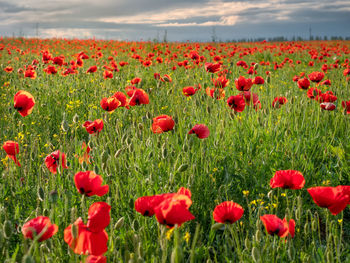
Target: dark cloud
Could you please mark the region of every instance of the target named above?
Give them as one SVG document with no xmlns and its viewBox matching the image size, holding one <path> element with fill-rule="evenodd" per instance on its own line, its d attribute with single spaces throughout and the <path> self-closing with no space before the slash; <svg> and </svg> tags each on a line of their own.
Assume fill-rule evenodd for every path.
<svg viewBox="0 0 350 263">
<path fill-rule="evenodd" d="M 37 24 L 40 37 L 87 37 L 129 39 L 133 40 L 161 38 L 166 29 L 169 40 L 210 40 L 214 28 L 218 39 L 225 40 L 231 39 L 282 36 L 308 36 L 310 26 L 314 35 L 337 35 L 345 37 L 350 36 L 350 30 L 348 26 L 350 21 L 350 2 L 343 0 L 339 1 L 313 0 L 308 1 L 294 0 L 243 0 L 239 1 L 225 0 L 197 0 L 189 2 L 188 0 L 117 0 L 30 0 L 15 0 L 17 2 L 1 0 L 0 5 L 0 35 L 16 35 L 35 36 Z"/>
</svg>

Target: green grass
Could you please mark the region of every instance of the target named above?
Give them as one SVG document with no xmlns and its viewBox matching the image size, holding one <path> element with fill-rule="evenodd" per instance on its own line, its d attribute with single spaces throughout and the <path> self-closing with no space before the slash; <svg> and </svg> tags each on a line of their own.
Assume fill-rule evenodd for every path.
<svg viewBox="0 0 350 263">
<path fill-rule="evenodd" d="M 338 98 L 336 111 L 322 111 L 318 103 L 309 99 L 291 79 L 303 71 L 307 74 L 320 70 L 323 63 L 315 63 L 314 68 L 306 65 L 311 59 L 307 49 L 275 56 L 280 50 L 278 44 L 272 49 L 242 57 L 248 64 L 270 58 L 271 66 L 258 66 L 258 75 L 266 79 L 265 70 L 272 71 L 270 82 L 260 86 L 254 85 L 252 91 L 258 94 L 263 108 L 257 112 L 249 106 L 240 114 L 234 115 L 225 102 L 228 97 L 239 93 L 234 86 L 234 79 L 241 75 L 247 76 L 246 70 L 235 66 L 240 52 L 254 46 L 262 47 L 274 43 L 240 45 L 235 56 L 222 59 L 230 72 L 227 76 L 230 81 L 224 100 L 215 100 L 205 94 L 205 88 L 212 85 L 210 78 L 212 74 L 205 72 L 204 66 L 185 69 L 181 66 L 172 72 L 171 68 L 176 62 L 158 64 L 154 61 L 150 68 L 145 68 L 136 60 L 129 57 L 128 45 L 143 45 L 143 49 L 136 51 L 144 58 L 156 46 L 165 53 L 167 44 L 110 42 L 90 41 L 78 43 L 52 40 L 43 42 L 41 48 L 36 40 L 3 39 L 0 43 L 26 50 L 42 50 L 46 44 L 54 56 L 64 54 L 68 62 L 76 57 L 71 56 L 83 50 L 90 56 L 98 51 L 89 46 L 102 47 L 103 58 L 85 60 L 78 74 L 65 77 L 45 74 L 40 54 L 31 53 L 21 55 L 14 50 L 8 55 L 6 48 L 0 52 L 0 141 L 14 140 L 19 143 L 21 167 L 16 167 L 12 160 L 8 160 L 4 151 L 0 152 L 0 227 L 11 221 L 11 235 L 7 236 L 0 230 L 0 262 L 20 262 L 31 244 L 31 240 L 25 240 L 19 230 L 27 220 L 45 214 L 59 227 L 58 233 L 49 240 L 36 244 L 31 253 L 36 262 L 80 262 L 82 257 L 73 253 L 63 239 L 63 230 L 80 216 L 86 220 L 86 213 L 81 210 L 98 201 L 105 201 L 111 205 L 111 222 L 106 230 L 109 236 L 107 257 L 109 262 L 165 262 L 178 260 L 190 262 L 350 262 L 350 212 L 348 208 L 335 217 L 328 210 L 317 207 L 305 189 L 309 187 L 327 184 L 331 186 L 349 185 L 350 173 L 350 118 L 342 113 L 341 101 L 350 99 L 349 85 L 342 73 L 344 68 L 332 69 L 326 75 L 333 85 L 321 89 L 333 91 Z M 166 228 L 158 224 L 155 218 L 145 218 L 134 210 L 134 202 L 138 197 L 176 191 L 182 186 L 191 189 L 193 203 L 190 210 L 196 219 L 186 223 L 166 238 Z M 128 109 L 119 108 L 111 114 L 104 112 L 99 105 L 101 99 L 123 90 L 133 77 L 142 77 L 142 87 L 149 95 L 150 103 Z M 106 196 L 85 198 L 83 207 L 81 196 L 75 188 L 73 177 L 77 171 L 95 170 L 111 188 Z M 296 220 L 296 236 L 288 241 L 267 234 L 258 216 L 271 213 Z M 211 229 L 214 222 L 212 212 L 216 205 L 227 200 L 232 200 L 243 206 L 245 213 L 240 221 L 222 230 Z M 302 172 L 307 182 L 302 190 L 271 190 L 269 182 L 276 170 L 293 169 Z M 20 89 L 28 91 L 34 96 L 36 103 L 33 113 L 25 117 L 20 116 L 13 107 L 13 96 Z M 54 175 L 45 167 L 44 157 L 58 149 L 66 154 L 69 168 Z M 102 64 L 113 51 L 118 51 L 117 61 L 129 61 L 128 65 L 115 72 L 113 79 L 103 80 Z M 174 131 L 155 135 L 151 130 L 152 118 L 162 114 L 171 115 L 175 121 Z M 339 49 L 344 45 L 349 49 L 349 42 L 301 42 L 320 51 L 322 43 L 332 47 L 338 45 L 340 65 L 350 56 Z M 86 120 L 94 120 L 99 118 L 104 119 L 104 130 L 97 136 L 89 136 L 82 125 Z M 30 64 L 33 59 L 39 59 L 36 80 L 18 77 L 17 69 Z M 197 123 L 207 124 L 211 136 L 203 140 L 186 134 Z M 75 155 L 82 155 L 81 142 L 90 143 L 92 163 L 80 165 Z M 171 53 L 179 52 L 177 61 L 184 61 L 183 53 L 188 53 L 187 47 L 197 44 L 185 44 L 177 50 L 178 43 L 168 43 Z M 189 99 L 182 95 L 182 87 L 202 84 L 202 89 Z M 299 65 L 286 63 L 282 69 L 273 70 L 273 61 L 282 62 L 285 57 L 303 62 Z M 172 75 L 172 83 L 157 83 L 153 76 L 154 72 Z M 288 97 L 288 103 L 279 109 L 273 109 L 271 103 L 276 96 Z M 212 44 L 225 55 L 233 50 L 230 45 Z M 200 44 L 199 53 L 211 62 L 209 52 L 201 49 L 209 44 Z M 96 64 L 100 70 L 93 74 L 84 74 L 88 67 Z M 15 71 L 9 74 L 3 71 L 9 60 Z M 115 224 L 122 216 L 125 220 L 122 228 L 116 229 Z M 177 172 L 178 168 L 185 164 L 189 166 L 184 172 Z M 43 189 L 44 197 L 40 200 L 38 190 Z M 187 243 L 184 238 L 187 232 L 191 235 Z M 53 198 L 52 191 L 57 191 L 57 200 Z M 248 196 L 242 195 L 244 190 L 250 191 Z M 333 53 L 328 63 L 333 63 Z"/>
</svg>

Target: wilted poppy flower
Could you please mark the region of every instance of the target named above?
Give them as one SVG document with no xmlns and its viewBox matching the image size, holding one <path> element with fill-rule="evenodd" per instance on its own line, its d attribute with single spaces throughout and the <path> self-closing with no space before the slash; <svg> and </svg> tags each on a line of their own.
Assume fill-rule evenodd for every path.
<svg viewBox="0 0 350 263">
<path fill-rule="evenodd" d="M 35 103 L 34 97 L 28 92 L 21 90 L 17 92 L 14 97 L 14 108 L 24 117 L 30 114 L 33 110 Z"/>
<path fill-rule="evenodd" d="M 312 72 L 312 73 L 308 75 L 309 79 L 313 82 L 319 83 L 324 77 L 326 75 L 322 72 Z"/>
<path fill-rule="evenodd" d="M 346 114 L 350 114 L 350 100 L 348 101 L 342 101 L 342 107 L 343 107 Z"/>
<path fill-rule="evenodd" d="M 92 122 L 91 121 L 87 121 L 83 124 L 83 128 L 84 126 L 86 130 L 89 134 L 96 134 L 102 131 L 104 124 L 103 125 L 103 120 L 99 119 L 96 119 L 96 120 Z"/>
<path fill-rule="evenodd" d="M 121 102 L 115 97 L 111 97 L 109 98 L 103 98 L 100 103 L 100 104 L 102 108 L 103 109 L 109 112 L 112 112 L 121 105 Z"/>
<path fill-rule="evenodd" d="M 213 212 L 213 217 L 216 222 L 221 223 L 228 223 L 232 224 L 237 221 L 243 216 L 244 210 L 240 205 L 232 201 L 226 201 L 216 206 Z"/>
<path fill-rule="evenodd" d="M 192 203 L 189 197 L 185 195 L 176 195 L 171 198 L 167 198 L 162 202 L 155 208 L 155 215 L 158 222 L 165 225 L 170 228 L 174 227 L 176 225 L 181 226 L 185 222 L 195 219 L 195 218 L 188 209 L 187 203 Z"/>
<path fill-rule="evenodd" d="M 305 181 L 305 180 L 301 172 L 294 170 L 279 170 L 281 171 L 276 171 L 276 172 L 273 178 L 271 178 L 270 183 L 271 188 L 276 188 L 278 187 L 286 189 L 300 189 L 304 187 Z"/>
<path fill-rule="evenodd" d="M 141 89 L 136 89 L 138 90 L 135 90 L 131 98 L 130 97 L 129 105 L 132 106 L 144 104 L 149 104 L 149 99 L 148 95 L 145 91 Z"/>
<path fill-rule="evenodd" d="M 308 188 L 307 190 L 316 204 L 321 207 L 329 209 L 330 212 L 334 215 L 336 215 L 343 211 L 350 202 L 350 192 L 349 192 L 347 187 L 349 187 L 350 186 L 345 186 L 339 185 L 341 186 L 333 187 L 323 187 L 321 186 Z"/>
<path fill-rule="evenodd" d="M 240 76 L 239 78 L 235 80 L 235 83 L 237 90 L 242 91 L 249 91 L 253 84 L 253 83 L 252 79 L 248 78 L 247 79 L 243 76 Z"/>
<path fill-rule="evenodd" d="M 213 88 L 207 87 L 206 90 L 206 94 L 209 96 L 218 100 L 224 99 L 225 97 L 225 90 L 221 88 Z"/>
<path fill-rule="evenodd" d="M 45 164 L 49 171 L 56 175 L 57 171 L 57 167 L 61 164 L 62 169 L 66 169 L 68 168 L 66 165 L 66 158 L 64 153 L 59 151 L 60 150 L 57 150 L 46 156 L 45 160 Z"/>
<path fill-rule="evenodd" d="M 172 78 L 167 74 L 163 75 L 163 76 L 160 80 L 164 82 L 172 82 Z"/>
<path fill-rule="evenodd" d="M 308 78 L 301 78 L 303 79 L 299 79 L 297 83 L 299 88 L 305 90 L 309 88 L 310 86 L 310 80 L 309 82 Z"/>
<path fill-rule="evenodd" d="M 205 69 L 206 71 L 211 73 L 215 73 L 219 71 L 220 71 L 221 67 L 221 64 L 219 63 L 213 64 L 215 63 L 205 63 Z"/>
<path fill-rule="evenodd" d="M 253 84 L 260 85 L 264 84 L 264 79 L 262 77 L 258 76 L 256 76 L 253 81 Z"/>
<path fill-rule="evenodd" d="M 39 216 L 33 219 L 32 219 L 25 223 L 22 227 L 22 233 L 25 239 L 34 239 L 35 237 L 40 235 L 40 237 L 37 241 L 41 242 L 50 238 L 57 233 L 58 229 L 58 225 L 52 224 L 49 218 L 44 216 Z"/>
<path fill-rule="evenodd" d="M 90 207 L 88 211 L 88 217 L 87 226 L 91 232 L 98 232 L 102 231 L 109 225 L 110 221 L 110 214 L 111 206 L 104 202 L 94 202 Z"/>
<path fill-rule="evenodd" d="M 318 98 L 322 95 L 322 91 L 320 89 L 314 88 L 310 88 L 307 92 L 307 96 L 311 99 L 318 100 Z"/>
<path fill-rule="evenodd" d="M 286 97 L 275 97 L 274 101 L 272 103 L 272 107 L 275 108 L 280 108 L 282 104 L 283 105 L 286 104 L 288 101 Z"/>
<path fill-rule="evenodd" d="M 128 105 L 128 99 L 125 94 L 119 91 L 115 93 L 112 97 L 114 97 L 118 99 L 121 103 L 120 107 L 124 107 L 129 108 Z"/>
<path fill-rule="evenodd" d="M 97 66 L 95 65 L 90 67 L 89 68 L 86 72 L 87 73 L 93 73 L 97 71 Z"/>
<path fill-rule="evenodd" d="M 289 234 L 293 237 L 294 237 L 295 227 L 295 222 L 292 218 L 288 223 L 286 219 L 282 220 L 275 215 L 269 214 L 261 216 L 260 217 L 269 235 L 277 235 L 280 237 L 285 237 Z"/>
<path fill-rule="evenodd" d="M 89 152 L 90 154 L 91 149 L 84 141 L 82 144 L 82 148 L 83 152 L 84 152 L 82 157 L 79 157 L 79 163 L 82 164 L 83 162 L 87 162 L 85 163 L 90 164 L 90 157 Z"/>
<path fill-rule="evenodd" d="M 104 256 L 96 256 L 90 255 L 85 259 L 85 263 L 107 263 L 107 258 Z"/>
<path fill-rule="evenodd" d="M 197 124 L 187 133 L 190 134 L 196 134 L 198 138 L 203 139 L 208 137 L 210 133 L 210 132 L 207 126 L 203 124 Z"/>
<path fill-rule="evenodd" d="M 198 90 L 191 86 L 187 86 L 189 87 L 184 87 L 182 91 L 185 96 L 188 97 L 194 95 L 197 91 Z"/>
<path fill-rule="evenodd" d="M 84 224 L 81 218 L 78 218 L 75 222 L 67 227 L 64 231 L 64 240 L 76 254 L 79 254 L 99 256 L 105 253 L 108 249 L 107 244 L 108 240 L 108 236 L 105 230 L 98 232 L 94 232 L 90 231 L 88 227 Z M 77 230 L 76 237 L 73 237 L 73 232 L 72 228 L 73 224 Z"/>
<path fill-rule="evenodd" d="M 16 157 L 16 156 L 19 152 L 19 144 L 17 142 L 13 141 L 6 141 L 3 145 L 3 149 L 4 149 L 8 157 L 14 161 L 18 166 L 21 166 L 19 162 Z"/>
<path fill-rule="evenodd" d="M 153 117 L 152 129 L 153 133 L 161 133 L 169 131 L 173 129 L 175 124 L 175 123 L 171 116 L 165 115 L 161 115 L 154 118 Z"/>
<path fill-rule="evenodd" d="M 102 196 L 108 193 L 109 187 L 108 185 L 103 185 L 102 187 L 102 182 L 103 180 L 101 176 L 96 174 L 92 171 L 88 171 L 84 172 L 79 172 L 75 174 L 74 179 L 76 187 L 79 192 L 79 193 L 83 194 L 87 196 L 94 196 L 92 195 Z"/>
<path fill-rule="evenodd" d="M 241 95 L 237 95 L 235 96 L 230 96 L 227 101 L 228 106 L 236 112 L 242 112 L 244 110 L 245 106 L 245 101 L 243 96 Z"/>
<path fill-rule="evenodd" d="M 332 111 L 336 109 L 336 105 L 330 102 L 322 102 L 324 103 L 320 103 L 320 107 L 324 110 Z"/>
</svg>

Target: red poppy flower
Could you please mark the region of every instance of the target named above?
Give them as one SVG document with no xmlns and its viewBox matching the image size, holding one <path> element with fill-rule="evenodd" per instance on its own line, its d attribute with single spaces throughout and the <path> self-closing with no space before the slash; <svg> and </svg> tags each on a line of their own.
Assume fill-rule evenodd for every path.
<svg viewBox="0 0 350 263">
<path fill-rule="evenodd" d="M 343 107 L 346 114 L 350 114 L 350 100 L 348 101 L 342 101 L 342 107 Z"/>
<path fill-rule="evenodd" d="M 321 85 L 325 85 L 330 86 L 331 85 L 331 81 L 328 79 L 323 81 L 319 84 Z"/>
<path fill-rule="evenodd" d="M 95 65 L 90 67 L 89 68 L 86 72 L 87 73 L 93 73 L 97 71 L 97 66 Z"/>
<path fill-rule="evenodd" d="M 198 90 L 191 86 L 187 86 L 189 87 L 184 87 L 182 91 L 185 96 L 188 97 L 194 95 L 197 91 Z"/>
<path fill-rule="evenodd" d="M 218 100 L 224 99 L 225 97 L 225 90 L 220 88 L 216 88 L 210 89 L 212 88 L 208 87 L 206 89 L 206 94 L 211 97 L 214 98 L 214 97 Z"/>
<path fill-rule="evenodd" d="M 36 71 L 30 68 L 28 68 L 24 73 L 24 77 L 27 78 L 36 79 L 37 75 Z"/>
<path fill-rule="evenodd" d="M 100 104 L 102 108 L 103 109 L 109 112 L 112 112 L 121 105 L 121 102 L 115 97 L 111 97 L 109 98 L 103 98 L 100 103 Z"/>
<path fill-rule="evenodd" d="M 316 204 L 321 207 L 324 208 L 328 208 L 330 212 L 334 215 L 336 215 L 343 211 L 350 202 L 350 194 L 347 187 L 349 187 L 350 186 L 345 187 L 340 185 L 341 186 L 333 187 L 323 187 L 321 186 L 308 188 L 307 190 Z"/>
<path fill-rule="evenodd" d="M 102 231 L 109 225 L 110 221 L 110 214 L 111 206 L 104 202 L 96 202 L 91 205 L 88 211 L 88 217 L 87 226 L 91 232 L 98 232 Z"/>
<path fill-rule="evenodd" d="M 178 191 L 177 193 L 169 193 L 151 196 L 145 196 L 138 198 L 135 202 L 135 210 L 144 216 L 148 216 L 150 217 L 154 215 L 155 213 L 155 208 L 162 202 L 166 199 L 175 197 L 177 195 L 178 200 L 183 195 L 187 196 L 189 198 L 185 198 L 185 202 L 184 205 L 188 208 L 190 207 L 191 203 L 192 203 L 190 199 L 191 197 L 191 192 L 188 188 L 181 187 Z"/>
<path fill-rule="evenodd" d="M 85 263 L 107 263 L 107 258 L 104 256 L 96 256 L 90 255 L 86 258 Z"/>
<path fill-rule="evenodd" d="M 12 72 L 13 71 L 13 67 L 9 66 L 8 66 L 4 68 L 4 71 L 8 73 Z"/>
<path fill-rule="evenodd" d="M 203 139 L 208 137 L 210 133 L 210 132 L 207 126 L 203 124 L 197 124 L 187 133 L 189 134 L 193 134 L 193 133 L 197 135 L 198 138 Z"/>
<path fill-rule="evenodd" d="M 6 141 L 3 145 L 3 149 L 4 149 L 8 157 L 13 160 L 16 164 L 16 165 L 21 166 L 19 162 L 16 157 L 16 156 L 19 152 L 19 144 L 17 142 L 13 141 Z"/>
<path fill-rule="evenodd" d="M 62 169 L 68 169 L 68 167 L 66 165 L 66 157 L 64 153 L 59 151 L 60 150 L 57 150 L 46 156 L 45 160 L 45 164 L 51 173 L 56 174 L 57 172 L 57 167 L 61 164 Z"/>
<path fill-rule="evenodd" d="M 131 106 L 139 105 L 144 104 L 149 104 L 149 99 L 148 95 L 145 91 L 141 89 L 140 89 L 135 90 L 135 91 L 130 99 L 129 104 Z"/>
<path fill-rule="evenodd" d="M 153 133 L 161 133 L 169 131 L 173 129 L 175 124 L 175 123 L 171 116 L 165 115 L 161 115 L 154 118 L 153 117 L 152 129 Z"/>
<path fill-rule="evenodd" d="M 107 78 L 112 79 L 113 77 L 113 73 L 111 71 L 107 70 L 106 69 L 103 73 L 103 78 L 105 79 L 109 79 Z"/>
<path fill-rule="evenodd" d="M 285 237 L 289 234 L 293 237 L 294 237 L 295 227 L 295 222 L 292 218 L 288 223 L 286 219 L 282 220 L 275 215 L 269 214 L 261 216 L 260 217 L 265 227 L 267 232 L 271 235 L 277 235 L 280 237 Z M 289 229 L 289 226 L 291 226 L 291 229 Z"/>
<path fill-rule="evenodd" d="M 135 85 L 140 83 L 142 80 L 143 79 L 137 77 L 131 80 L 131 84 Z"/>
<path fill-rule="evenodd" d="M 227 79 L 225 78 L 227 77 L 221 76 L 216 79 L 212 79 L 213 83 L 216 88 L 224 88 L 229 84 L 229 80 Z"/>
<path fill-rule="evenodd" d="M 343 74 L 345 76 L 350 75 L 350 68 L 346 68 L 348 69 L 344 69 Z"/>
<path fill-rule="evenodd" d="M 333 92 L 331 91 L 326 91 L 326 92 L 321 94 L 318 98 L 318 101 L 321 102 L 335 102 L 337 99 L 337 97 L 333 95 Z"/>
<path fill-rule="evenodd" d="M 309 82 L 308 78 L 304 77 L 306 78 L 299 79 L 297 83 L 299 88 L 304 90 L 308 89 L 310 85 L 310 80 Z"/>
<path fill-rule="evenodd" d="M 154 73 L 154 79 L 159 80 L 161 79 L 161 75 L 158 73 Z"/>
<path fill-rule="evenodd" d="M 64 238 L 65 242 L 69 245 L 71 249 L 73 249 L 74 253 L 79 254 L 99 256 L 103 254 L 108 250 L 107 245 L 108 240 L 108 236 L 105 230 L 98 232 L 94 232 L 90 231 L 88 227 L 84 224 L 81 218 L 78 218 L 73 224 L 77 229 L 77 237 L 73 239 L 72 230 L 72 225 L 69 225 L 64 231 Z"/>
<path fill-rule="evenodd" d="M 235 80 L 235 83 L 237 90 L 242 91 L 249 91 L 253 84 L 253 83 L 252 79 L 248 78 L 247 79 L 243 76 L 240 76 L 239 78 Z"/>
<path fill-rule="evenodd" d="M 120 107 L 124 107 L 129 108 L 128 105 L 129 102 L 128 99 L 124 93 L 117 91 L 119 92 L 117 92 L 111 97 L 114 97 L 121 102 L 121 103 Z"/>
<path fill-rule="evenodd" d="M 281 171 L 276 171 L 276 172 L 273 178 L 271 178 L 270 183 L 271 188 L 276 188 L 278 187 L 286 189 L 300 189 L 304 187 L 305 181 L 305 180 L 301 172 L 293 170 L 279 170 Z"/>
<path fill-rule="evenodd" d="M 272 103 L 272 107 L 275 108 L 280 108 L 282 104 L 283 105 L 286 104 L 288 101 L 286 97 L 275 97 L 274 101 Z"/>
<path fill-rule="evenodd" d="M 243 96 L 241 95 L 237 95 L 235 96 L 230 96 L 227 101 L 228 106 L 236 112 L 242 112 L 244 110 L 245 106 L 245 101 Z"/>
<path fill-rule="evenodd" d="M 206 71 L 211 73 L 215 73 L 219 71 L 220 71 L 221 67 L 221 64 L 219 63 L 213 64 L 215 63 L 205 63 L 205 69 Z"/>
<path fill-rule="evenodd" d="M 25 223 L 22 227 L 22 233 L 25 239 L 34 239 L 35 236 L 41 236 L 38 241 L 41 242 L 50 238 L 57 233 L 58 229 L 58 225 L 52 224 L 49 218 L 44 216 L 39 216 L 33 219 L 32 219 Z"/>
<path fill-rule="evenodd" d="M 58 64 L 56 65 L 62 66 L 64 63 L 64 58 L 63 58 L 59 56 L 60 57 L 54 57 L 52 60 L 53 64 Z"/>
<path fill-rule="evenodd" d="M 48 74 L 56 74 L 57 72 L 57 68 L 56 70 L 55 66 L 49 65 L 48 67 L 43 70 Z"/>
<path fill-rule="evenodd" d="M 126 92 L 129 97 L 132 97 L 134 93 L 137 89 L 135 86 L 126 86 L 125 89 Z"/>
<path fill-rule="evenodd" d="M 256 76 L 253 81 L 253 84 L 260 85 L 264 84 L 264 79 L 262 77 L 258 76 Z"/>
<path fill-rule="evenodd" d="M 318 100 L 318 98 L 322 95 L 322 91 L 320 89 L 314 88 L 310 88 L 307 92 L 307 96 L 311 99 Z"/>
<path fill-rule="evenodd" d="M 34 97 L 28 92 L 21 90 L 17 92 L 14 97 L 14 107 L 20 114 L 20 115 L 24 117 L 30 114 L 33 110 L 35 103 Z"/>
<path fill-rule="evenodd" d="M 323 110 L 332 111 L 336 109 L 336 105 L 330 102 L 322 102 L 324 103 L 320 103 L 320 106 Z"/>
<path fill-rule="evenodd" d="M 92 171 L 87 171 L 85 172 L 79 172 L 75 174 L 74 179 L 76 187 L 79 192 L 79 193 L 84 194 L 87 196 L 94 196 L 92 195 L 102 196 L 108 193 L 109 187 L 108 185 L 101 186 L 103 180 L 101 176 L 96 174 Z"/>
<path fill-rule="evenodd" d="M 308 75 L 309 79 L 313 82 L 319 83 L 324 77 L 326 75 L 322 72 L 312 72 L 312 73 Z"/>
<path fill-rule="evenodd" d="M 189 197 L 185 195 L 176 195 L 172 198 L 167 198 L 162 202 L 155 208 L 155 215 L 158 222 L 165 225 L 170 228 L 174 227 L 176 225 L 181 226 L 185 222 L 195 219 L 195 218 L 188 209 L 187 203 L 192 203 Z"/>
<path fill-rule="evenodd" d="M 216 206 L 213 212 L 213 217 L 216 222 L 221 223 L 228 223 L 232 224 L 237 221 L 243 216 L 244 210 L 240 205 L 232 201 L 226 201 Z"/>
<path fill-rule="evenodd" d="M 96 120 L 92 122 L 91 121 L 87 121 L 83 124 L 83 128 L 84 126 L 86 130 L 89 134 L 97 134 L 102 131 L 104 124 L 103 125 L 103 120 L 99 119 Z"/>
</svg>

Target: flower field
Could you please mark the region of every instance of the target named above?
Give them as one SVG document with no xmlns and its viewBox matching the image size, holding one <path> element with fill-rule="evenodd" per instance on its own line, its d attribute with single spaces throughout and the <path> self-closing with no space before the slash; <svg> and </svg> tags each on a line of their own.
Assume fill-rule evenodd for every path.
<svg viewBox="0 0 350 263">
<path fill-rule="evenodd" d="M 350 41 L 271 42 L 247 43 L 168 43 L 54 39 L 0 38 L 0 45 L 0 173 L 0 262 L 269 262 L 350 262 Z"/>
</svg>

